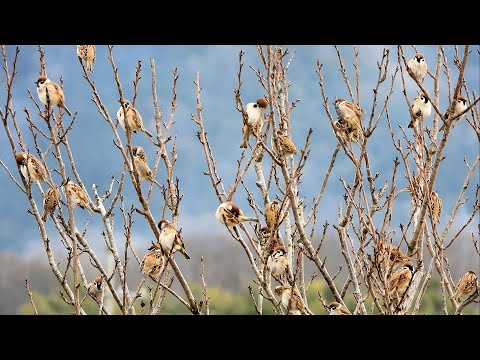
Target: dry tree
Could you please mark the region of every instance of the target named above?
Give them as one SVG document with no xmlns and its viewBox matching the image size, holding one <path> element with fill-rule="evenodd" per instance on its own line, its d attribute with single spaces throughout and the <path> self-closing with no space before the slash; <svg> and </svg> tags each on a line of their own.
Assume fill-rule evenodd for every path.
<svg viewBox="0 0 480 360">
<path fill-rule="evenodd" d="M 292 135 L 298 131 L 294 112 L 300 100 L 289 99 L 288 69 L 296 54 L 281 46 L 256 46 L 263 69 L 250 68 L 264 91 L 254 99 L 243 100 L 241 93 L 245 52 L 241 51 L 234 95 L 238 117 L 238 130 L 241 153 L 232 184 L 225 185 L 207 134 L 208 119 L 204 119 L 199 72 L 195 75 L 196 113 L 191 115 L 203 152 L 207 175 L 218 202 L 215 216 L 232 239 L 239 243 L 249 261 L 256 289 L 248 287 L 256 313 L 263 314 L 267 302 L 276 314 L 312 314 L 307 298 L 310 282 L 305 282 L 307 261 L 320 273 L 334 302 L 327 306 L 321 293 L 318 299 L 331 314 L 417 314 L 435 270 L 440 279 L 443 310 L 447 313 L 447 301 L 452 304 L 457 314 L 479 297 L 477 278 L 469 273 L 456 282 L 452 277 L 447 251 L 472 221 L 479 209 L 479 184 L 476 184 L 475 203 L 468 220 L 453 237 L 449 233 L 479 161 L 479 157 L 465 162 L 467 173 L 448 223 L 441 229 L 438 223 L 443 201 L 435 189 L 435 183 L 449 135 L 458 120 L 464 118 L 480 140 L 480 125 L 477 93 L 469 90 L 463 74 L 471 51 L 466 45 L 462 55 L 456 45 L 454 62 L 459 74 L 454 80 L 443 46 L 438 46 L 436 64 L 432 58 L 427 71 L 424 56 L 414 47 L 415 59 L 407 59 L 403 45 L 396 48 L 396 57 L 386 48 L 377 62 L 377 78 L 371 104 L 362 103 L 360 97 L 362 85 L 359 68 L 359 49 L 353 45 L 354 76 L 349 77 L 340 48 L 334 46 L 345 87 L 343 94 L 327 94 L 323 64 L 317 59 L 319 99 L 324 111 L 321 121 L 329 121 L 332 130 L 329 141 L 336 145 L 317 195 L 309 202 L 301 186 L 305 167 L 308 163 L 315 129 L 309 129 L 301 142 L 294 143 Z M 171 133 L 176 121 L 178 70 L 173 70 L 172 102 L 169 117 L 165 120 L 157 98 L 155 59 L 150 59 L 151 83 L 156 132 L 151 133 L 142 122 L 141 110 L 135 107 L 142 66 L 141 61 L 136 64 L 132 99 L 127 99 L 115 64 L 113 46 L 108 46 L 108 59 L 117 88 L 119 107 L 116 114 L 110 114 L 83 58 L 79 55 L 80 67 L 98 113 L 109 126 L 114 138 L 113 143 L 124 162 L 119 179 L 113 176 L 109 187 L 102 195 L 95 184 L 85 184 L 76 166 L 68 134 L 75 130 L 78 111 L 65 118 L 66 106 L 48 90 L 42 103 L 30 92 L 31 107 L 23 109 L 30 133 L 21 133 L 13 106 L 12 87 L 15 79 L 19 48 L 9 65 L 6 50 L 2 45 L 7 94 L 5 106 L 0 112 L 17 171 L 10 169 L 1 161 L 2 166 L 29 202 L 28 212 L 35 218 L 50 266 L 62 288 L 61 297 L 74 308 L 74 314 L 86 314 L 82 304 L 88 295 L 98 304 L 99 314 L 111 314 L 104 302 L 105 293 L 110 294 L 122 314 L 136 314 L 136 304 L 149 280 L 149 307 L 142 301 L 142 313 L 157 314 L 161 311 L 167 291 L 193 314 L 210 314 L 203 257 L 201 263 L 202 299 L 195 298 L 190 285 L 175 260 L 177 251 L 187 257 L 188 241 L 176 227 L 179 219 L 182 194 L 174 171 L 177 159 L 176 139 Z M 353 182 L 338 178 L 345 192 L 338 206 L 338 222 L 332 226 L 346 265 L 345 281 L 340 284 L 337 275 L 345 269 L 337 264 L 327 266 L 322 247 L 329 225 L 318 226 L 321 218 L 318 209 L 339 153 L 349 159 Z M 390 137 L 398 156 L 392 162 L 391 179 L 379 184 L 381 174 L 373 172 L 375 159 L 369 150 L 369 140 L 377 134 L 380 121 L 388 123 Z M 89 210 L 102 224 L 103 239 L 114 261 L 113 269 L 109 269 L 89 244 L 96 235 L 89 232 L 89 220 L 81 230 L 75 214 L 82 210 L 76 206 Z M 390 119 L 390 99 L 400 81 L 411 122 L 399 126 L 404 139 L 398 140 Z M 411 204 L 410 221 L 397 232 L 391 218 L 400 192 L 408 192 Z M 49 216 L 67 254 L 66 266 L 59 266 L 58 255 L 52 250 L 45 221 Z M 151 230 L 152 242 L 136 250 L 131 240 L 134 220 Z M 154 186 L 159 186 L 163 199 L 162 214 L 153 214 L 150 208 Z M 158 149 L 153 161 L 134 140 L 143 135 Z M 39 46 L 39 84 L 45 84 L 48 69 L 43 48 Z M 139 204 L 128 206 L 124 202 L 125 182 L 132 183 Z M 114 236 L 115 209 L 120 209 L 124 237 Z M 133 265 L 142 273 L 140 283 L 130 286 L 127 279 Z M 399 191 L 396 185 L 400 166 L 405 172 L 409 187 Z M 420 92 L 415 101 L 407 96 L 406 83 L 413 81 Z M 440 108 L 440 92 L 448 91 L 449 109 Z M 99 276 L 88 280 L 84 271 L 90 263 Z M 347 294 L 353 295 L 355 307 L 348 310 L 345 301 Z M 164 185 L 155 179 L 159 169 L 167 175 Z M 255 172 L 256 180 L 251 184 L 244 180 L 248 172 Z M 171 289 L 175 278 L 181 286 L 183 295 Z M 424 86 L 425 76 L 433 79 L 433 90 Z M 237 199 L 246 198 L 249 207 L 240 209 Z M 34 177 L 29 173 L 38 168 L 43 173 Z M 471 234 L 478 255 L 478 238 Z M 79 296 L 81 285 L 86 290 L 84 299 Z M 259 189 L 260 196 L 254 196 L 253 185 Z M 448 89 L 439 87 L 445 77 Z M 35 305 L 26 282 L 30 302 Z M 119 251 L 120 244 L 124 245 L 124 254 Z M 61 78 L 57 90 L 63 86 Z"/>
</svg>

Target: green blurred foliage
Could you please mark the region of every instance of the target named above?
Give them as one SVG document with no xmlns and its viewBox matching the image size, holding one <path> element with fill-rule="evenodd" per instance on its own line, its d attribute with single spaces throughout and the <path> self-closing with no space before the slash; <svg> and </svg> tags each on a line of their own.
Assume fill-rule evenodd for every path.
<svg viewBox="0 0 480 360">
<path fill-rule="evenodd" d="M 208 287 L 207 291 L 209 299 L 210 314 L 215 315 L 252 315 L 256 314 L 252 298 L 246 284 L 245 291 L 239 293 L 215 287 Z M 57 290 L 45 295 L 38 292 L 33 292 L 33 298 L 39 314 L 73 314 L 73 306 L 66 304 Z M 422 302 L 418 314 L 443 314 L 443 308 L 440 283 L 438 277 L 433 276 Z M 319 291 L 327 304 L 334 300 L 325 282 L 315 279 L 311 284 L 307 293 L 308 304 L 314 314 L 324 315 L 328 314 L 319 300 Z M 163 306 L 160 312 L 161 315 L 178 314 L 190 315 L 187 308 L 167 292 Z M 142 290 L 142 297 L 135 302 L 135 309 L 137 314 L 149 314 L 151 309 L 149 291 L 146 286 Z M 98 314 L 98 305 L 88 296 L 83 303 L 84 310 L 89 314 Z M 199 301 L 203 300 L 203 287 L 199 284 L 192 284 L 191 288 L 194 295 Z M 23 314 L 33 314 L 33 308 L 28 301 L 20 306 L 18 313 Z M 479 305 L 474 303 L 463 310 L 463 314 L 480 314 Z M 352 313 L 356 304 L 353 295 L 349 292 L 344 301 Z M 263 314 L 274 314 L 271 303 L 263 300 Z M 366 308 L 369 313 L 378 314 L 377 309 L 372 305 L 373 301 L 370 297 L 366 302 Z M 255 296 L 255 302 L 258 298 L 258 286 L 251 282 L 252 289 Z M 453 306 L 447 301 L 448 314 L 453 314 Z M 120 310 L 116 304 L 113 314 L 121 314 Z M 86 291 L 81 289 L 80 294 L 82 299 Z M 155 300 L 159 295 L 160 291 L 158 291 Z M 178 293 L 183 296 L 183 292 Z"/>
</svg>

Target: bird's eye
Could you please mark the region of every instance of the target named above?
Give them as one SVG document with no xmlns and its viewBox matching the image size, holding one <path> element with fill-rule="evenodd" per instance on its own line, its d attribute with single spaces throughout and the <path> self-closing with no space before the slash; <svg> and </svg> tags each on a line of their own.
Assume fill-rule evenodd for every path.
<svg viewBox="0 0 480 360">
<path fill-rule="evenodd" d="M 259 106 L 256 104 L 254 104 L 253 107 L 256 108 Z"/>
</svg>

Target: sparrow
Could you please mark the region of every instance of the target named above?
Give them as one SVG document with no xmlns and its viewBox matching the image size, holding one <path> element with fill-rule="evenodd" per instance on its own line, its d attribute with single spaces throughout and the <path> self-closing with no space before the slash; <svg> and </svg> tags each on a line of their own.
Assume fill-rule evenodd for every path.
<svg viewBox="0 0 480 360">
<path fill-rule="evenodd" d="M 42 181 L 48 184 L 47 179 L 47 172 L 45 166 L 33 155 L 28 152 L 20 152 L 15 155 L 16 162 L 20 169 L 22 175 L 26 181 L 30 184 L 34 182 Z"/>
<path fill-rule="evenodd" d="M 244 124 L 242 128 L 242 140 L 239 148 L 247 148 L 247 145 L 252 132 L 257 134 L 261 131 L 263 124 L 262 116 L 264 111 L 268 106 L 267 100 L 263 98 L 259 98 L 255 103 L 253 102 L 247 104 L 246 106 L 247 120 Z"/>
<path fill-rule="evenodd" d="M 276 132 L 278 140 L 278 143 L 280 147 L 280 152 L 282 156 L 286 157 L 291 156 L 291 155 L 300 153 L 300 152 L 295 146 L 291 139 L 287 135 L 286 136 L 282 130 L 277 130 Z"/>
<path fill-rule="evenodd" d="M 132 149 L 133 159 L 138 176 L 141 181 L 147 180 L 154 183 L 161 188 L 161 184 L 156 181 L 153 174 L 146 161 L 146 156 L 143 148 L 139 146 L 134 146 Z"/>
<path fill-rule="evenodd" d="M 441 199 L 436 191 L 432 191 L 431 195 L 430 196 L 430 206 L 432 215 L 432 219 L 435 223 L 439 223 L 440 221 L 440 217 L 442 210 L 442 201 Z"/>
<path fill-rule="evenodd" d="M 105 295 L 106 287 L 107 287 L 105 281 L 104 277 L 98 277 L 93 281 L 88 284 L 87 289 L 88 293 L 92 295 L 97 301 L 101 301 L 101 298 Z"/>
<path fill-rule="evenodd" d="M 267 206 L 264 213 L 265 218 L 266 222 L 266 226 L 270 229 L 274 229 L 280 224 L 277 224 L 280 214 L 280 204 L 276 201 L 271 201 Z"/>
<path fill-rule="evenodd" d="M 388 268 L 391 268 L 398 264 L 403 263 L 410 258 L 404 254 L 399 247 L 395 246 L 392 244 L 388 244 L 385 248 L 379 247 L 375 249 L 375 254 L 377 258 L 377 264 L 385 264 L 388 258 Z"/>
<path fill-rule="evenodd" d="M 44 199 L 44 210 L 42 216 L 43 223 L 44 222 L 46 222 L 48 218 L 48 214 L 53 213 L 53 212 L 58 206 L 61 198 L 61 194 L 59 190 L 57 185 L 53 186 L 55 187 L 51 187 L 45 192 Z"/>
<path fill-rule="evenodd" d="M 459 96 L 454 102 L 453 107 L 449 107 L 446 114 L 445 115 L 445 119 L 449 119 L 451 115 L 452 118 L 466 110 L 467 107 L 466 102 L 467 104 L 467 100 L 464 96 Z M 454 121 L 456 122 L 463 118 L 466 115 L 464 114 L 458 118 Z M 445 124 L 444 124 L 440 127 L 439 131 L 442 131 L 444 128 Z"/>
<path fill-rule="evenodd" d="M 350 311 L 344 305 L 337 302 L 332 302 L 327 308 L 331 316 L 332 315 L 352 315 Z"/>
<path fill-rule="evenodd" d="M 470 270 L 460 278 L 459 282 L 458 282 L 456 290 L 453 296 L 453 299 L 457 300 L 461 297 L 466 296 L 464 297 L 468 297 L 471 295 L 477 290 L 478 286 L 478 279 L 476 274 L 474 271 Z"/>
<path fill-rule="evenodd" d="M 270 269 L 271 273 L 276 277 L 280 278 L 286 274 L 288 270 L 288 264 L 287 253 L 284 247 L 280 245 L 280 246 L 275 247 L 273 251 L 268 258 L 267 264 L 267 268 Z"/>
<path fill-rule="evenodd" d="M 64 109 L 70 117 L 72 115 L 71 113 L 65 104 L 65 100 L 64 93 L 60 86 L 56 83 L 52 81 L 45 76 L 40 76 L 35 83 L 36 83 L 37 87 L 37 93 L 40 100 L 43 104 L 48 105 L 47 96 L 48 91 L 48 99 L 50 104 L 50 108 L 57 106 Z"/>
<path fill-rule="evenodd" d="M 66 198 L 69 198 L 73 208 L 77 206 L 81 207 L 83 209 L 87 209 L 91 215 L 93 215 L 93 211 L 89 204 L 91 201 L 87 193 L 79 185 L 75 183 L 68 177 L 65 182 L 62 183 L 62 190 Z"/>
<path fill-rule="evenodd" d="M 125 105 L 126 110 L 127 114 L 127 119 L 128 125 L 130 129 L 133 133 L 140 131 L 146 133 L 150 137 L 154 137 L 151 133 L 145 129 L 142 118 L 140 114 L 136 108 L 132 107 L 129 100 L 124 99 L 123 102 L 119 101 L 121 105 L 117 113 L 117 118 L 122 128 L 126 131 L 124 113 L 123 105 Z"/>
<path fill-rule="evenodd" d="M 406 261 L 401 269 L 399 269 L 393 273 L 389 283 L 388 292 L 391 297 L 395 292 L 402 296 L 409 285 L 412 278 L 414 269 L 411 261 Z"/>
<path fill-rule="evenodd" d="M 260 221 L 256 218 L 244 216 L 242 211 L 237 205 L 230 201 L 226 201 L 219 205 L 216 211 L 215 216 L 218 221 L 222 224 L 229 226 L 234 226 L 238 225 L 242 222 L 249 221 L 257 222 Z"/>
<path fill-rule="evenodd" d="M 411 71 L 414 77 L 419 81 L 423 82 L 423 80 L 427 72 L 427 64 L 425 60 L 424 55 L 421 53 L 416 53 L 414 57 L 410 60 L 408 61 L 407 66 Z"/>
<path fill-rule="evenodd" d="M 284 307 L 288 310 L 288 314 L 295 315 L 301 315 L 305 307 L 304 302 L 300 295 L 296 289 L 293 290 L 293 297 L 292 294 L 292 287 L 289 285 L 283 285 L 275 287 L 275 293 L 281 296 L 281 302 Z M 290 301 L 291 297 L 293 299 Z"/>
<path fill-rule="evenodd" d="M 347 123 L 347 129 L 351 131 L 357 131 L 363 135 L 362 123 L 361 116 L 365 115 L 366 111 L 360 108 L 356 105 L 349 102 L 342 98 L 337 98 L 334 103 L 339 121 L 340 123 L 345 122 Z"/>
<path fill-rule="evenodd" d="M 412 128 L 414 120 L 420 116 L 423 116 L 423 118 L 430 116 L 432 111 L 432 107 L 431 103 L 424 93 L 422 92 L 421 91 L 415 99 L 411 107 L 414 117 L 410 122 L 408 126 L 408 128 Z"/>
<path fill-rule="evenodd" d="M 81 59 L 83 67 L 84 66 L 86 66 L 86 71 L 93 73 L 93 64 L 95 60 L 96 54 L 96 49 L 94 45 L 77 45 L 77 56 Z"/>
<path fill-rule="evenodd" d="M 279 244 L 275 237 L 272 238 L 272 233 L 270 228 L 266 226 L 260 229 L 260 247 L 261 245 L 263 263 L 266 264 L 270 255 L 273 251 Z"/>
<path fill-rule="evenodd" d="M 159 241 L 164 252 L 170 255 L 178 251 L 182 253 L 187 260 L 191 258 L 187 253 L 185 249 L 185 245 L 181 234 L 181 230 L 179 231 L 170 223 L 167 220 L 163 219 L 158 223 L 158 227 L 160 230 Z"/>
<path fill-rule="evenodd" d="M 160 245 L 152 243 L 152 246 L 148 249 L 149 251 L 144 257 L 140 267 L 142 275 L 145 276 L 152 275 L 155 279 L 159 276 L 162 270 L 164 263 L 163 253 Z"/>
</svg>

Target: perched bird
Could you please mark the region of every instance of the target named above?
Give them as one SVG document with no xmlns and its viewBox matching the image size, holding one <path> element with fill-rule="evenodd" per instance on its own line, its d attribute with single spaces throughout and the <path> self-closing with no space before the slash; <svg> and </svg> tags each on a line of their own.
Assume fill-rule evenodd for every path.
<svg viewBox="0 0 480 360">
<path fill-rule="evenodd" d="M 449 107 L 445 116 L 446 119 L 452 118 L 461 113 L 467 109 L 467 100 L 464 96 L 459 96 L 454 102 L 453 107 Z M 460 120 L 466 115 L 464 114 L 457 119 L 453 122 L 457 122 Z M 439 131 L 442 131 L 444 128 L 445 124 L 444 124 L 440 127 Z"/>
<path fill-rule="evenodd" d="M 158 227 L 160 230 L 159 241 L 164 252 L 172 256 L 177 251 L 181 252 L 186 259 L 190 259 L 190 257 L 186 252 L 184 243 L 183 238 L 181 234 L 181 229 L 179 232 L 171 223 L 164 219 L 163 219 L 158 223 Z"/>
<path fill-rule="evenodd" d="M 295 315 L 301 315 L 305 308 L 304 302 L 297 290 L 293 288 L 293 297 L 292 294 L 292 287 L 289 285 L 282 285 L 275 288 L 275 293 L 281 296 L 281 302 L 283 306 L 288 310 L 288 314 Z"/>
<path fill-rule="evenodd" d="M 46 105 L 50 104 L 50 110 L 53 106 L 57 106 L 64 109 L 70 117 L 72 115 L 71 113 L 65 104 L 65 98 L 64 93 L 61 87 L 57 84 L 49 79 L 45 76 L 40 76 L 36 82 L 37 88 L 37 93 L 39 98 L 42 103 Z M 48 94 L 48 102 L 47 99 L 47 92 Z"/>
<path fill-rule="evenodd" d="M 148 249 L 149 251 L 144 257 L 140 267 L 142 275 L 145 276 L 152 275 L 155 279 L 159 276 L 163 268 L 164 262 L 163 253 L 160 245 L 152 243 L 152 246 Z"/>
<path fill-rule="evenodd" d="M 267 100 L 263 98 L 259 98 L 255 103 L 248 103 L 246 106 L 247 120 L 242 128 L 242 140 L 239 148 L 246 148 L 250 137 L 252 133 L 257 134 L 261 131 L 263 124 L 262 116 L 264 111 L 268 106 Z"/>
<path fill-rule="evenodd" d="M 279 277 L 280 278 L 286 274 L 288 270 L 288 264 L 287 253 L 284 247 L 280 245 L 275 248 L 268 258 L 267 267 L 275 277 Z"/>
<path fill-rule="evenodd" d="M 399 269 L 393 273 L 389 283 L 388 294 L 391 296 L 396 293 L 400 296 L 405 292 L 410 283 L 412 279 L 414 270 L 413 265 L 410 261 L 406 261 L 401 269 Z"/>
<path fill-rule="evenodd" d="M 415 119 L 421 116 L 424 118 L 430 116 L 432 111 L 432 107 L 431 103 L 424 93 L 420 92 L 416 98 L 415 98 L 411 108 L 412 108 L 412 112 L 414 116 L 414 117 L 410 122 L 408 126 L 409 128 L 413 128 L 413 123 Z"/>
<path fill-rule="evenodd" d="M 295 145 L 290 138 L 291 137 L 286 136 L 282 130 L 277 130 L 276 132 L 280 149 L 279 153 L 280 152 L 282 156 L 286 157 L 291 156 L 291 155 L 300 153 L 300 152 L 295 146 Z"/>
<path fill-rule="evenodd" d="M 461 277 L 457 285 L 456 291 L 453 296 L 453 299 L 457 300 L 462 297 L 468 297 L 473 294 L 477 290 L 478 286 L 478 279 L 476 274 L 474 271 L 470 270 Z"/>
<path fill-rule="evenodd" d="M 93 73 L 93 64 L 95 60 L 96 54 L 96 49 L 94 45 L 77 45 L 77 56 L 81 59 L 82 63 L 83 66 L 86 67 L 86 71 Z"/>
<path fill-rule="evenodd" d="M 280 245 L 277 240 L 275 236 L 273 237 L 272 238 L 272 233 L 270 228 L 266 226 L 260 229 L 260 247 L 261 245 L 263 263 L 266 264 L 270 255 L 277 246 Z"/>
<path fill-rule="evenodd" d="M 357 131 L 363 135 L 362 121 L 361 117 L 366 114 L 366 111 L 360 108 L 356 105 L 349 102 L 342 98 L 337 98 L 334 102 L 337 114 L 340 122 L 347 122 L 347 129 L 351 131 Z"/>
<path fill-rule="evenodd" d="M 440 223 L 440 217 L 442 210 L 442 201 L 437 192 L 433 190 L 430 196 L 430 204 L 432 220 L 436 223 Z"/>
<path fill-rule="evenodd" d="M 428 68 L 423 54 L 421 53 L 416 53 L 414 57 L 410 60 L 408 61 L 407 65 L 408 67 L 411 71 L 413 75 L 418 81 L 423 82 L 423 80 L 427 72 Z"/>
<path fill-rule="evenodd" d="M 280 204 L 276 201 L 271 201 L 267 206 L 264 213 L 266 224 L 266 226 L 270 229 L 274 229 L 278 226 L 277 222 L 279 221 L 280 211 Z"/>
<path fill-rule="evenodd" d="M 46 222 L 48 218 L 48 214 L 53 213 L 53 212 L 58 206 L 60 202 L 61 196 L 61 194 L 59 190 L 57 185 L 53 186 L 55 187 L 51 187 L 45 192 L 44 199 L 44 210 L 42 216 L 43 223 L 44 222 Z"/>
<path fill-rule="evenodd" d="M 332 315 L 352 315 L 350 311 L 342 304 L 337 302 L 332 302 L 327 308 L 331 316 Z"/>
<path fill-rule="evenodd" d="M 215 216 L 218 221 L 223 224 L 229 226 L 234 226 L 238 225 L 242 222 L 249 221 L 257 222 L 260 221 L 256 218 L 244 216 L 242 211 L 237 205 L 230 201 L 226 201 L 219 205 L 216 211 Z"/>
<path fill-rule="evenodd" d="M 87 209 L 91 215 L 93 215 L 93 211 L 90 205 L 91 200 L 86 192 L 79 185 L 75 183 L 68 177 L 65 182 L 62 183 L 62 190 L 66 198 L 71 200 L 72 208 L 78 206 L 83 209 Z"/>
<path fill-rule="evenodd" d="M 104 277 L 98 277 L 93 281 L 88 284 L 87 289 L 88 293 L 92 295 L 96 300 L 100 302 L 106 291 L 106 283 Z"/>
<path fill-rule="evenodd" d="M 142 118 L 140 114 L 137 109 L 132 106 L 129 100 L 124 99 L 122 104 L 120 100 L 120 107 L 117 113 L 117 118 L 122 128 L 126 131 L 125 123 L 124 110 L 125 105 L 127 117 L 126 117 L 128 125 L 130 129 L 133 133 L 140 131 L 146 133 L 150 137 L 154 137 L 149 131 L 145 129 Z"/>
<path fill-rule="evenodd" d="M 141 182 L 142 181 L 147 180 L 154 183 L 161 188 L 161 185 L 155 179 L 153 173 L 149 167 L 146 161 L 146 156 L 143 148 L 139 146 L 135 146 L 132 148 L 133 160 L 135 165 L 136 171 Z"/>
<path fill-rule="evenodd" d="M 390 269 L 396 265 L 404 262 L 410 258 L 404 254 L 399 247 L 392 245 L 394 244 L 389 244 L 385 247 L 380 245 L 375 247 L 375 254 L 378 264 L 382 264 L 387 265 L 386 267 Z M 388 258 L 388 263 L 387 261 Z"/>
<path fill-rule="evenodd" d="M 48 184 L 47 177 L 47 172 L 45 166 L 33 155 L 28 152 L 20 152 L 15 155 L 16 162 L 19 167 L 23 177 L 30 184 L 36 182 L 42 181 Z"/>
</svg>

